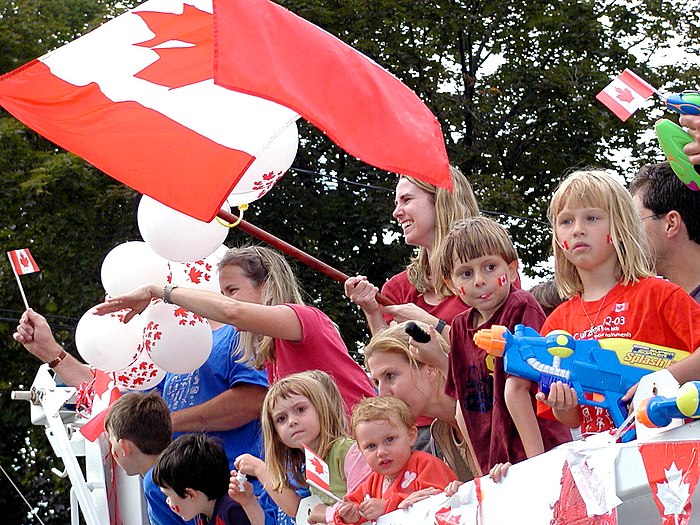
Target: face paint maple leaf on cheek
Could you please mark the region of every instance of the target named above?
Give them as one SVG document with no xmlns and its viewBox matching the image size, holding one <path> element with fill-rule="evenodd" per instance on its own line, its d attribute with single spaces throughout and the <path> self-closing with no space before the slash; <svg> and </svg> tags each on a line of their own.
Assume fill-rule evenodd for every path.
<svg viewBox="0 0 700 525">
<path fill-rule="evenodd" d="M 134 77 L 171 88 L 178 88 L 213 78 L 213 15 L 185 3 L 182 14 L 142 11 L 135 12 L 148 26 L 155 35 L 152 39 L 135 44 L 142 47 L 146 47 L 158 54 L 159 59 L 136 74 Z"/>
</svg>

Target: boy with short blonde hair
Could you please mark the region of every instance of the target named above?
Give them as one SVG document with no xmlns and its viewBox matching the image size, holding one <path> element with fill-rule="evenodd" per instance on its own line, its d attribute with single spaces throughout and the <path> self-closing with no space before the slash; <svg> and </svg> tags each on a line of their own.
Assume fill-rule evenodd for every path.
<svg viewBox="0 0 700 525">
<path fill-rule="evenodd" d="M 434 489 L 433 495 L 443 491 L 449 484 L 457 479 L 455 473 L 438 458 L 425 452 L 411 450 L 418 434 L 415 420 L 406 404 L 397 398 L 386 396 L 379 396 L 364 399 L 354 407 L 351 419 L 351 426 L 361 453 L 372 470 L 370 476 L 354 490 L 348 494 L 337 508 L 334 519 L 337 524 L 353 524 L 376 519 L 380 516 L 398 509 L 407 507 L 431 494 L 413 496 L 415 492 L 425 489 Z"/>
</svg>

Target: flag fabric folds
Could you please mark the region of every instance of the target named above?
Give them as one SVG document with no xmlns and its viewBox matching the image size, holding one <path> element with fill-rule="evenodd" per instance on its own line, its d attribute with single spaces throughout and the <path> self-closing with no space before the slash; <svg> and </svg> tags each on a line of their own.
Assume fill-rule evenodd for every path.
<svg viewBox="0 0 700 525">
<path fill-rule="evenodd" d="M 266 146 L 298 118 L 297 113 L 270 101 L 229 90 L 213 84 L 213 21 L 211 0 L 198 0 L 191 5 L 180 0 L 150 0 L 78 39 L 0 78 L 0 104 L 22 122 L 55 143 L 83 158 L 114 178 L 170 207 L 206 222 L 212 220 L 245 171 Z"/>
<path fill-rule="evenodd" d="M 626 69 L 602 90 L 602 91 L 595 96 L 601 102 L 619 118 L 623 121 L 627 120 L 632 114 L 640 108 L 644 101 L 648 99 L 654 94 L 655 90 L 650 84 L 628 69 Z"/>
<path fill-rule="evenodd" d="M 16 276 L 18 276 L 33 273 L 40 271 L 38 266 L 28 248 L 24 248 L 7 252 L 11 265 Z"/>
<path fill-rule="evenodd" d="M 442 132 L 437 119 L 417 95 L 395 77 L 368 58 L 325 31 L 268 0 L 214 0 L 215 52 L 214 78 L 217 84 L 274 101 L 289 107 L 323 131 L 332 140 L 350 154 L 381 169 L 412 176 L 441 187 L 451 188 L 449 165 Z"/>
</svg>

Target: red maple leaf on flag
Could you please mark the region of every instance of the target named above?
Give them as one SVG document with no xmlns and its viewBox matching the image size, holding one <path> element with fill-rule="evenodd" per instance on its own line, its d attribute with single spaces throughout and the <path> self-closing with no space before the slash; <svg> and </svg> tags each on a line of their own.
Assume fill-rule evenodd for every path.
<svg viewBox="0 0 700 525">
<path fill-rule="evenodd" d="M 21 254 L 19 258 L 20 263 L 22 267 L 28 267 L 29 265 L 29 260 L 25 252 L 21 252 Z"/>
<path fill-rule="evenodd" d="M 314 471 L 319 474 L 322 474 L 324 471 L 323 465 L 321 463 L 318 458 L 314 457 L 310 462 L 313 466 L 314 467 Z"/>
<path fill-rule="evenodd" d="M 616 87 L 617 94 L 616 98 L 624 102 L 630 103 L 633 99 L 634 101 L 634 96 L 630 90 L 626 88 L 622 89 L 618 87 Z"/>
<path fill-rule="evenodd" d="M 158 54 L 159 59 L 136 74 L 134 77 L 171 88 L 178 88 L 213 78 L 213 15 L 188 4 L 184 4 L 183 14 L 142 11 L 136 11 L 135 14 L 141 17 L 155 35 L 152 39 L 135 44 L 142 47 L 147 47 Z M 169 47 L 157 47 L 171 41 L 186 43 L 186 48 L 182 44 Z"/>
</svg>

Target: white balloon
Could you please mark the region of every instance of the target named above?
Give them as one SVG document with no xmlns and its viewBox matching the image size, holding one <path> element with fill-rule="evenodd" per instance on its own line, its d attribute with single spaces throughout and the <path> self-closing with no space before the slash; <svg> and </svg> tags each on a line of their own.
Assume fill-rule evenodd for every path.
<svg viewBox="0 0 700 525">
<path fill-rule="evenodd" d="M 82 316 L 78 323 L 75 333 L 75 344 L 82 358 L 89 364 L 101 370 L 108 372 L 123 369 L 135 361 L 139 354 L 142 337 L 143 326 L 139 319 L 134 319 L 128 323 L 122 323 L 126 310 L 100 316 L 91 309 Z"/>
<path fill-rule="evenodd" d="M 182 263 L 174 262 L 169 262 L 170 273 L 168 277 L 168 282 L 180 286 L 191 288 L 195 288 L 212 291 L 216 293 L 220 293 L 218 270 L 218 264 L 228 249 L 225 245 L 221 245 L 217 250 L 207 257 L 196 261 Z"/>
<path fill-rule="evenodd" d="M 197 220 L 162 204 L 144 194 L 140 201 L 137 214 L 137 219 L 141 235 L 150 248 L 159 255 L 171 261 L 184 262 L 197 260 L 208 256 L 223 243 L 228 233 L 228 228 L 222 225 L 215 219 L 209 223 Z M 227 211 L 231 208 L 226 204 L 222 207 Z"/>
<path fill-rule="evenodd" d="M 114 372 L 114 377 L 117 384 L 125 387 L 131 390 L 146 390 L 157 386 L 164 378 L 167 372 L 156 365 L 146 351 L 142 351 L 131 365 L 121 370 Z"/>
<path fill-rule="evenodd" d="M 209 322 L 205 319 L 181 307 L 156 300 L 144 311 L 143 340 L 143 346 L 155 363 L 166 371 L 176 374 L 189 373 L 200 367 L 209 357 L 212 346 L 212 334 Z"/>
<path fill-rule="evenodd" d="M 284 174 L 290 167 L 296 155 L 298 147 L 298 133 L 296 123 L 292 123 L 273 139 L 264 150 L 257 155 L 255 160 L 237 182 L 227 200 L 231 207 L 235 207 L 241 204 L 248 204 L 264 196 Z"/>
<path fill-rule="evenodd" d="M 164 282 L 169 272 L 168 261 L 157 254 L 143 241 L 130 241 L 117 246 L 110 251 L 103 261 L 101 269 L 101 278 L 103 286 L 108 295 L 115 296 L 126 293 L 144 284 L 152 282 Z"/>
</svg>

